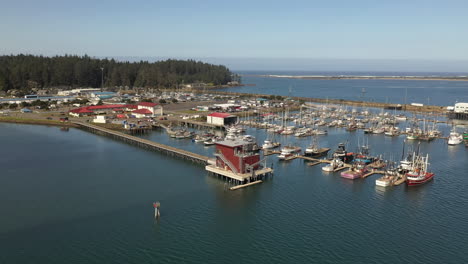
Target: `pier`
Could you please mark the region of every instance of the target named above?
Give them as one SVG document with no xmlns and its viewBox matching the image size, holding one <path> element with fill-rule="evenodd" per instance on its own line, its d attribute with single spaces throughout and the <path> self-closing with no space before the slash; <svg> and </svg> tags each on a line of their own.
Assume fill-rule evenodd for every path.
<svg viewBox="0 0 468 264">
<path fill-rule="evenodd" d="M 202 122 L 193 120 L 188 120 L 177 120 L 178 123 L 183 126 L 195 128 L 200 129 L 214 129 L 225 130 L 225 126 L 224 125 L 220 125 L 210 124 L 206 122 Z"/>
<path fill-rule="evenodd" d="M 162 153 L 191 161 L 197 163 L 205 165 L 208 164 L 208 157 L 187 151 L 176 148 L 137 137 L 120 132 L 87 123 L 74 121 L 72 123 L 87 131 L 97 134 L 108 136 L 128 143 L 136 145 L 143 148 L 158 151 Z"/>
</svg>

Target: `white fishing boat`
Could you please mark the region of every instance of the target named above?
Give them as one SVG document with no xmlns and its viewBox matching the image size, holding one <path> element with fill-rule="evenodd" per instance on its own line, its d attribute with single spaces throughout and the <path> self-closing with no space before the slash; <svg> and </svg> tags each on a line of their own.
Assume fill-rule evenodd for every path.
<svg viewBox="0 0 468 264">
<path fill-rule="evenodd" d="M 300 153 L 301 149 L 300 147 L 296 146 L 286 146 L 282 148 L 281 151 L 280 155 L 278 157 L 280 160 L 284 160 Z"/>
<path fill-rule="evenodd" d="M 344 166 L 344 162 L 338 158 L 336 158 L 332 160 L 331 163 L 323 167 L 322 168 L 323 171 L 328 172 L 332 172 Z"/>
<path fill-rule="evenodd" d="M 448 140 L 448 145 L 457 145 L 462 143 L 463 141 L 463 136 L 459 133 L 456 132 L 455 129 L 453 129 L 450 134 Z"/>
</svg>

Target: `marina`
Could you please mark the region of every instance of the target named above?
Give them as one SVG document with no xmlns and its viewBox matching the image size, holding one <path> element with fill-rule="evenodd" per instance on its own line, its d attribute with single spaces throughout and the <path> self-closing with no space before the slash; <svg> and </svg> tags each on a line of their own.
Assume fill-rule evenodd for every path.
<svg viewBox="0 0 468 264">
<path fill-rule="evenodd" d="M 449 264 L 468 263 L 468 194 L 468 55 L 463 27 L 468 24 L 468 1 L 236 1 L 133 1 L 50 1 L 4 1 L 0 67 L 0 264 L 225 264 L 293 264 L 297 263 L 352 264 Z"/>
</svg>

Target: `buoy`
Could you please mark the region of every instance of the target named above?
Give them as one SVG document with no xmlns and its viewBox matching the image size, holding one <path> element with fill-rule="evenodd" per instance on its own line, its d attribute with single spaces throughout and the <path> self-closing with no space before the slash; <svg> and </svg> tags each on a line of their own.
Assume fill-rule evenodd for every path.
<svg viewBox="0 0 468 264">
<path fill-rule="evenodd" d="M 159 208 L 160 208 L 160 204 L 159 202 L 155 202 L 154 201 L 153 206 L 155 210 L 154 216 L 156 219 L 160 217 L 160 213 Z"/>
</svg>

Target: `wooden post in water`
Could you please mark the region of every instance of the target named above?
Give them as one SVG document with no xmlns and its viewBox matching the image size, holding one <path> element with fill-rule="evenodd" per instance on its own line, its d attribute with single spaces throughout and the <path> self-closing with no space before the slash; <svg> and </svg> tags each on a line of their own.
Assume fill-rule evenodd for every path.
<svg viewBox="0 0 468 264">
<path fill-rule="evenodd" d="M 160 209 L 159 211 L 160 205 L 160 203 L 159 202 L 155 202 L 154 201 L 153 206 L 155 210 L 155 215 L 154 213 L 155 219 L 159 219 L 160 215 Z"/>
</svg>

